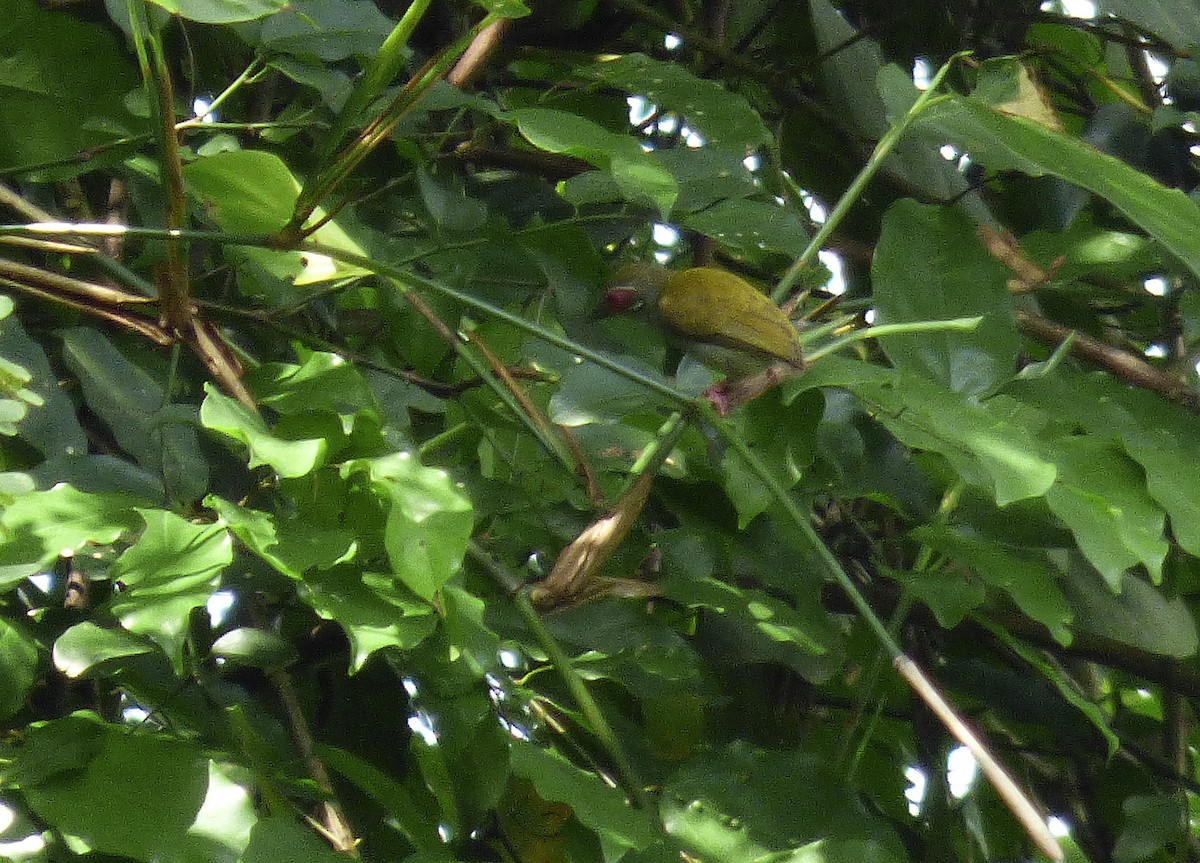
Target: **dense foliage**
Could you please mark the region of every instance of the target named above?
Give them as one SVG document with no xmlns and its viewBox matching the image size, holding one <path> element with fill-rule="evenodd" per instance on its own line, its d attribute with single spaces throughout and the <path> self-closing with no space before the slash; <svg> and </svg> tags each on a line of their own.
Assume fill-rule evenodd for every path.
<svg viewBox="0 0 1200 863">
<path fill-rule="evenodd" d="M 963 778 L 958 740 L 892 669 L 893 637 L 970 723 L 1079 860 L 1195 859 L 1200 558 L 1200 204 L 1196 203 L 1200 17 L 1194 5 L 1106 1 L 1089 19 L 1037 2 L 551 2 L 428 0 L 165 0 L 60 4 L 0 0 L 0 585 L 0 857 L 35 860 L 484 860 L 591 863 L 1020 859 L 1040 852 L 987 780 Z M 619 263 L 657 258 L 673 267 L 714 263 L 757 283 L 799 316 L 809 367 L 722 418 L 699 397 L 711 373 L 641 321 L 595 315 L 605 276 Z"/>
</svg>

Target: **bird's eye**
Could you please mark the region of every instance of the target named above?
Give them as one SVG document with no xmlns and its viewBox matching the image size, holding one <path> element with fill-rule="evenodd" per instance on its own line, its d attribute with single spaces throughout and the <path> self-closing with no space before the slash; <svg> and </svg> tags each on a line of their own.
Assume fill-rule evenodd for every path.
<svg viewBox="0 0 1200 863">
<path fill-rule="evenodd" d="M 623 313 L 637 310 L 641 305 L 641 298 L 636 290 L 618 287 L 607 290 L 603 296 L 603 305 L 611 313 Z"/>
</svg>

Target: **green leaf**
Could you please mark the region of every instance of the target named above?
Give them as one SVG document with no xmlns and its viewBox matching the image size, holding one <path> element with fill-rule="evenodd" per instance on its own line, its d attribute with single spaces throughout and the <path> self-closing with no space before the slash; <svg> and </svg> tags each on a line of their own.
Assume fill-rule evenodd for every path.
<svg viewBox="0 0 1200 863">
<path fill-rule="evenodd" d="M 238 627 L 224 634 L 213 643 L 210 650 L 211 654 L 234 666 L 247 666 L 259 668 L 269 671 L 285 668 L 298 658 L 298 653 L 290 642 L 277 633 L 253 627 Z"/>
<path fill-rule="evenodd" d="M 974 610 L 985 602 L 986 594 L 982 585 L 958 572 L 937 570 L 929 571 L 903 571 L 885 567 L 879 567 L 883 574 L 901 583 L 914 598 L 928 607 L 941 627 L 948 629 L 956 627 Z"/>
<path fill-rule="evenodd" d="M 196 198 L 212 220 L 226 232 L 241 234 L 268 234 L 279 230 L 290 220 L 301 186 L 285 163 L 273 153 L 259 150 L 229 150 L 202 157 L 186 165 L 183 170 L 187 191 Z M 282 278 L 293 280 L 297 286 L 366 274 L 362 268 L 340 263 L 318 253 L 250 249 L 242 252 L 241 257 L 260 265 Z M 365 251 L 334 219 L 324 222 L 308 239 L 353 254 L 364 255 Z M 314 221 L 321 221 L 326 214 L 319 207 L 314 213 Z"/>
<path fill-rule="evenodd" d="M 531 781 L 540 797 L 545 800 L 565 803 L 571 806 L 577 818 L 607 841 L 621 848 L 645 848 L 656 838 L 657 832 L 648 812 L 633 808 L 623 794 L 605 783 L 596 775 L 574 766 L 555 750 L 543 749 L 525 741 L 515 740 L 511 743 L 510 756 L 513 774 Z"/>
<path fill-rule="evenodd" d="M 856 396 L 898 439 L 912 447 L 942 454 L 968 482 L 992 490 L 999 505 L 1046 494 L 1058 474 L 1054 463 L 1046 457 L 1031 431 L 1024 425 L 1020 414 L 1004 409 L 1004 404 L 994 399 L 979 404 L 914 375 L 827 356 L 797 382 L 806 388 L 825 385 L 844 387 Z"/>
<path fill-rule="evenodd" d="M 678 196 L 678 188 L 673 177 L 665 170 L 652 153 L 646 153 L 632 137 L 613 133 L 587 119 L 571 113 L 545 108 L 521 108 L 507 115 L 517 126 L 523 136 L 537 148 L 553 153 L 562 153 L 582 159 L 610 173 L 626 198 L 632 202 L 653 205 L 665 220 Z"/>
<path fill-rule="evenodd" d="M 105 629 L 90 621 L 84 621 L 68 629 L 55 641 L 53 652 L 55 667 L 70 678 L 79 678 L 97 666 L 117 660 L 152 652 L 154 648 L 149 642 L 122 629 Z"/>
<path fill-rule="evenodd" d="M 336 528 L 323 528 L 299 518 L 285 519 L 255 510 L 235 505 L 214 496 L 205 498 L 204 505 L 216 511 L 242 543 L 281 573 L 295 579 L 301 579 L 311 567 L 328 567 L 354 555 L 354 535 L 347 530 Z"/>
<path fill-rule="evenodd" d="M 1073 617 L 1071 608 L 1058 584 L 1058 573 L 1043 556 L 1035 551 L 1009 546 L 992 537 L 979 536 L 964 530 L 927 523 L 913 530 L 912 537 L 932 549 L 946 555 L 958 564 L 969 568 L 988 584 L 1005 591 L 1026 615 L 1045 626 L 1060 644 L 1070 645 L 1071 637 L 1068 627 Z M 946 577 L 960 580 L 965 577 L 950 570 Z M 938 616 L 942 626 L 953 625 Z"/>
<path fill-rule="evenodd" d="M 1172 533 L 1182 548 L 1193 555 L 1200 556 L 1200 477 L 1194 469 L 1194 454 L 1200 450 L 1200 431 L 1190 413 L 1152 393 L 1133 389 L 1102 373 L 1077 374 L 1060 367 L 1052 375 L 1032 380 L 1017 381 L 1006 388 L 1008 392 L 1102 439 L 1113 437 L 1120 439 L 1129 455 L 1141 465 L 1146 475 L 1146 487 L 1150 495 L 1170 516 Z"/>
<path fill-rule="evenodd" d="M 286 0 L 150 0 L 154 3 L 173 15 L 207 24 L 226 24 L 249 21 L 265 17 L 279 12 L 287 7 Z"/>
<path fill-rule="evenodd" d="M 326 745 L 318 744 L 317 749 L 319 755 L 327 766 L 341 774 L 381 806 L 412 845 L 419 850 L 436 851 L 442 846 L 437 833 L 437 825 L 420 817 L 421 809 L 406 787 L 367 761 L 345 750 Z"/>
<path fill-rule="evenodd" d="M 749 448 L 757 454 L 784 488 L 791 488 L 811 463 L 814 455 L 816 430 L 821 418 L 824 402 L 819 393 L 811 392 L 783 404 L 776 391 L 764 395 L 745 406 L 730 419 Z M 738 514 L 738 526 L 741 530 L 772 504 L 773 499 L 768 489 L 737 451 L 731 448 L 725 451 L 721 464 L 723 485 Z M 778 434 L 783 427 L 789 430 L 787 434 Z"/>
<path fill-rule="evenodd" d="M 285 860 L 302 861 L 306 863 L 345 863 L 345 855 L 337 853 L 315 833 L 290 816 L 276 815 L 259 820 L 250 831 L 249 842 L 238 863 L 278 863 Z"/>
<path fill-rule="evenodd" d="M 929 129 L 969 153 L 972 159 L 994 170 L 1017 170 L 1032 176 L 1054 175 L 1105 199 L 1179 258 L 1193 273 L 1200 274 L 1200 236 L 1189 228 L 1200 220 L 1200 205 L 1180 190 L 1165 187 L 1146 174 L 1068 134 L 1053 129 L 1022 116 L 1014 116 L 974 96 L 947 95 L 932 101 L 917 119 L 914 128 Z M 994 76 L 1017 75 L 1019 64 L 1011 60 L 997 60 L 986 66 Z"/>
<path fill-rule="evenodd" d="M 653 59 L 639 52 L 600 61 L 577 71 L 581 76 L 604 82 L 631 94 L 643 96 L 659 107 L 682 115 L 687 126 L 701 134 L 707 145 L 732 151 L 743 156 L 770 143 L 773 138 L 759 115 L 742 95 L 730 92 L 717 82 L 696 77 L 683 64 Z"/>
<path fill-rule="evenodd" d="M 1196 655 L 1200 640 L 1196 622 L 1184 598 L 1180 596 L 1168 597 L 1138 577 L 1125 575 L 1120 585 L 1120 593 L 1115 595 L 1109 585 L 1096 575 L 1092 568 L 1081 562 L 1072 568 L 1063 588 L 1075 616 L 1074 629 L 1096 634 L 1108 639 L 1130 645 L 1151 653 L 1180 658 Z"/>
<path fill-rule="evenodd" d="M 715 863 L 753 863 L 777 856 L 790 858 L 799 851 L 801 860 L 819 849 L 803 850 L 815 840 L 821 840 L 829 853 L 828 860 L 906 860 L 897 839 L 817 757 L 799 751 L 757 749 L 740 742 L 720 751 L 695 757 L 666 781 L 660 798 L 660 813 L 665 830 L 693 853 Z"/>
<path fill-rule="evenodd" d="M 120 556 L 110 570 L 111 577 L 125 586 L 110 602 L 111 609 L 129 632 L 144 634 L 161 646 L 171 660 L 177 672 L 182 672 L 183 652 L 191 609 L 205 604 L 217 587 L 222 570 L 232 562 L 232 537 L 222 524 L 193 524 L 171 513 L 160 510 L 140 510 L 147 527 L 136 543 Z"/>
<path fill-rule="evenodd" d="M 0 719 L 6 719 L 23 706 L 37 678 L 39 653 L 37 642 L 21 629 L 4 619 L 0 619 Z"/>
<path fill-rule="evenodd" d="M 717 240 L 727 246 L 750 254 L 761 253 L 768 250 L 781 252 L 790 257 L 798 257 L 808 243 L 809 232 L 797 213 L 781 204 L 744 198 L 718 202 L 682 220 L 686 227 Z"/>
<path fill-rule="evenodd" d="M 174 500 L 190 502 L 204 494 L 208 481 L 207 464 L 200 455 L 194 408 L 167 404 L 163 389 L 151 376 L 125 358 L 102 333 L 90 328 L 78 327 L 63 332 L 63 360 L 79 380 L 88 405 L 108 426 L 122 449 L 131 455 L 149 472 L 161 477 L 165 488 Z"/>
<path fill-rule="evenodd" d="M 390 503 L 384 534 L 384 543 L 395 575 L 422 599 L 431 600 L 443 584 L 460 569 L 473 526 L 472 505 L 461 490 L 444 470 L 425 467 L 408 452 L 400 452 L 393 455 L 347 462 L 342 468 L 342 477 L 348 477 L 361 472 L 368 474 L 374 489 Z"/>
<path fill-rule="evenodd" d="M 320 616 L 339 623 L 351 644 L 351 673 L 358 672 L 376 651 L 389 647 L 408 650 L 419 644 L 434 631 L 437 621 L 429 604 L 418 600 L 391 576 L 367 572 L 361 573 L 342 568 L 312 572 L 304 577 L 300 598 Z"/>
<path fill-rule="evenodd" d="M 1186 840 L 1185 829 L 1189 817 L 1187 802 L 1182 794 L 1174 795 L 1132 795 L 1124 799 L 1122 806 L 1126 822 L 1117 838 L 1113 853 L 1114 863 L 1132 863 L 1152 858 L 1164 848 Z"/>
<path fill-rule="evenodd" d="M 1169 547 L 1164 536 L 1165 516 L 1146 491 L 1144 478 L 1137 465 L 1113 449 L 1106 441 L 1090 437 L 1077 436 L 1061 439 L 1054 444 L 1053 451 L 1059 479 L 1045 497 L 1051 508 L 1072 530 L 1083 552 L 1115 591 L 1119 590 L 1124 572 L 1139 563 L 1145 565 L 1155 583 L 1161 580 L 1163 563 Z"/>
<path fill-rule="evenodd" d="M 371 56 L 378 50 L 392 30 L 393 23 L 369 0 L 291 0 L 279 3 L 279 12 L 268 17 L 263 23 L 259 38 L 263 47 L 273 52 L 316 57 L 327 63 L 345 60 L 352 56 Z M 265 4 L 268 0 L 254 0 Z"/>
<path fill-rule="evenodd" d="M 200 411 L 201 422 L 205 427 L 222 433 L 246 445 L 249 451 L 249 468 L 269 464 L 281 477 L 299 477 L 310 473 L 324 461 L 327 445 L 324 439 L 285 440 L 271 434 L 261 416 L 221 393 L 212 384 L 205 384 L 206 397 Z"/>
<path fill-rule="evenodd" d="M 21 167 L 68 160 L 87 148 L 106 145 L 142 130 L 144 124 L 129 113 L 124 104 L 125 93 L 139 85 L 135 66 L 110 27 L 100 23 L 88 23 L 66 12 L 41 10 L 33 0 L 7 0 L 0 22 L 0 113 L 5 119 L 5 127 L 0 133 L 0 169 L 7 173 Z M 58 173 L 67 177 L 99 166 L 96 159 L 72 164 Z"/>
<path fill-rule="evenodd" d="M 29 336 L 17 317 L 0 314 L 0 362 L 18 363 L 31 376 L 24 388 L 41 403 L 30 400 L 29 395 L 23 399 L 32 407 L 15 431 L 48 458 L 81 454 L 87 451 L 86 436 L 75 414 L 74 406 L 64 390 L 58 383 L 45 353 L 41 346 Z M 12 307 L 11 298 L 0 296 L 0 302 Z"/>
<path fill-rule="evenodd" d="M 89 543 L 108 546 L 137 525 L 138 520 L 135 507 L 140 501 L 129 496 L 117 494 L 87 494 L 65 484 L 60 484 L 51 489 L 21 496 L 8 505 L 0 516 L 0 525 L 6 532 L 6 544 L 12 543 L 10 550 L 18 552 L 18 558 L 34 568 L 24 573 L 29 574 L 62 553 L 74 553 Z M 6 563 L 11 566 L 15 561 L 6 558 Z M 27 537 L 28 543 L 19 541 Z M 14 577 L 15 571 L 7 576 Z"/>
<path fill-rule="evenodd" d="M 46 783 L 22 788 L 27 801 L 37 814 L 63 832 L 77 838 L 82 848 L 140 859 L 183 859 L 182 854 L 189 846 L 194 854 L 214 839 L 228 851 L 238 852 L 235 829 L 228 837 L 189 835 L 209 791 L 208 761 L 190 745 L 161 736 L 135 733 L 112 725 L 103 734 L 94 755 L 79 772 L 61 775 Z M 58 723 L 41 730 L 48 735 L 66 728 Z"/>
<path fill-rule="evenodd" d="M 926 205 L 904 198 L 888 208 L 872 264 L 873 300 L 879 325 L 978 316 L 985 318 L 975 330 L 888 336 L 879 339 L 886 353 L 896 367 L 924 374 L 965 395 L 982 395 L 1014 375 L 1019 344 L 1007 285 L 1008 271 L 988 254 L 961 213 L 951 208 Z"/>
</svg>

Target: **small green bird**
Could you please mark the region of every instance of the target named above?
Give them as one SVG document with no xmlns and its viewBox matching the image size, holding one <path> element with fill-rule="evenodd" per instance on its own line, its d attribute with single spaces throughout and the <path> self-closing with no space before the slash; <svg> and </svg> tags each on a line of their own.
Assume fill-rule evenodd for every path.
<svg viewBox="0 0 1200 863">
<path fill-rule="evenodd" d="M 727 374 L 727 378 L 704 393 L 723 416 L 731 406 L 754 396 L 786 374 L 805 368 L 799 335 L 786 314 L 765 295 L 737 275 L 712 267 L 698 267 L 675 272 L 654 264 L 637 263 L 620 267 L 604 292 L 602 302 L 607 313 L 641 313 L 683 349 L 714 370 Z M 756 379 L 749 388 L 740 385 L 748 379 Z"/>
</svg>

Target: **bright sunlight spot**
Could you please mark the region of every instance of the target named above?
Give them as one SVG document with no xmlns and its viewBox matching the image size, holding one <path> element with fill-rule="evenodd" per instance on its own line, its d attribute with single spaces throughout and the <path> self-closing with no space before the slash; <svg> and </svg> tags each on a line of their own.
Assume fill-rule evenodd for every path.
<svg viewBox="0 0 1200 863">
<path fill-rule="evenodd" d="M 940 147 L 939 150 L 940 155 L 947 161 L 954 162 L 958 160 L 960 155 L 957 149 L 951 145 L 945 144 Z"/>
<path fill-rule="evenodd" d="M 1168 354 L 1165 346 L 1161 344 L 1151 344 L 1144 351 L 1145 356 L 1152 358 L 1163 358 Z"/>
<path fill-rule="evenodd" d="M 47 843 L 41 834 L 32 834 L 20 840 L 10 842 L 0 843 L 0 857 L 6 860 L 18 860 L 36 855 L 45 849 Z"/>
<path fill-rule="evenodd" d="M 122 717 L 126 723 L 135 725 L 143 723 L 149 718 L 150 714 L 145 708 L 136 705 L 127 707 L 122 710 Z"/>
<path fill-rule="evenodd" d="M 627 97 L 627 104 L 629 107 L 629 119 L 632 126 L 639 126 L 651 117 L 655 110 L 655 106 L 648 100 L 641 96 L 634 95 Z"/>
<path fill-rule="evenodd" d="M 423 711 L 419 710 L 408 718 L 408 727 L 416 734 L 421 737 L 424 743 L 428 746 L 432 747 L 437 745 L 438 741 L 438 736 L 433 726 L 432 719 Z"/>
<path fill-rule="evenodd" d="M 210 103 L 206 100 L 197 96 L 193 102 L 193 116 L 200 118 L 201 122 L 207 124 L 215 122 L 215 116 L 209 111 Z"/>
<path fill-rule="evenodd" d="M 206 609 L 209 615 L 211 625 L 214 629 L 221 627 L 227 619 L 236 602 L 236 597 L 233 591 L 227 590 L 221 590 L 213 594 L 206 603 Z"/>
<path fill-rule="evenodd" d="M 955 799 L 961 799 L 969 793 L 978 775 L 978 764 L 972 753 L 964 746 L 959 746 L 949 752 L 947 759 L 947 781 L 950 793 Z"/>
<path fill-rule="evenodd" d="M 684 127 L 683 131 L 684 137 L 684 141 L 687 147 L 693 149 L 697 149 L 703 147 L 705 142 L 702 136 L 698 133 L 690 128 Z"/>
<path fill-rule="evenodd" d="M 663 42 L 665 50 L 673 51 L 680 47 L 682 40 L 677 35 L 669 33 L 665 35 Z"/>
<path fill-rule="evenodd" d="M 502 648 L 499 652 L 499 659 L 502 666 L 507 669 L 512 670 L 521 667 L 521 657 L 518 651 L 510 648 Z"/>
<path fill-rule="evenodd" d="M 871 325 L 875 322 L 876 316 L 876 312 L 873 308 L 865 310 L 867 311 L 864 314 L 864 320 L 867 325 Z"/>
<path fill-rule="evenodd" d="M 924 57 L 917 57 L 914 62 L 912 73 L 913 80 L 916 87 L 920 90 L 926 90 L 931 85 L 934 72 L 932 65 Z"/>
<path fill-rule="evenodd" d="M 845 293 L 847 286 L 844 262 L 840 255 L 832 251 L 822 250 L 818 253 L 819 261 L 831 272 L 831 277 L 828 283 L 824 286 L 824 290 L 831 295 L 839 296 Z"/>
<path fill-rule="evenodd" d="M 1063 838 L 1070 835 L 1070 828 L 1068 823 L 1063 819 L 1057 816 L 1050 816 L 1047 821 L 1047 825 L 1049 830 L 1052 835 L 1058 838 Z"/>
<path fill-rule="evenodd" d="M 15 812 L 10 806 L 4 803 L 0 802 L 0 834 L 5 833 L 12 825 L 15 820 Z"/>
<path fill-rule="evenodd" d="M 53 584 L 53 574 L 48 573 L 39 573 L 29 576 L 29 581 L 40 591 L 44 593 L 49 593 Z"/>
<path fill-rule="evenodd" d="M 756 154 L 752 153 L 744 158 L 742 164 L 747 170 L 753 172 L 758 170 L 761 166 L 761 158 Z"/>
<path fill-rule="evenodd" d="M 920 813 L 921 806 L 926 792 L 927 778 L 922 770 L 914 766 L 905 769 L 905 778 L 911 783 L 905 791 L 905 797 L 908 802 L 908 808 L 911 815 L 916 816 Z"/>
<path fill-rule="evenodd" d="M 1146 291 L 1153 296 L 1159 297 L 1166 296 L 1168 284 L 1165 278 L 1156 276 L 1145 279 L 1143 284 Z"/>
<path fill-rule="evenodd" d="M 675 132 L 678 127 L 678 117 L 673 114 L 665 114 L 657 121 L 657 128 L 660 133 L 667 134 L 671 134 Z"/>
<path fill-rule="evenodd" d="M 1155 84 L 1162 84 L 1166 77 L 1169 70 L 1167 64 L 1160 58 L 1149 52 L 1145 52 L 1147 67 L 1152 79 Z"/>
<path fill-rule="evenodd" d="M 679 234 L 678 230 L 671 226 L 665 224 L 657 223 L 652 226 L 652 236 L 655 243 L 660 246 L 667 247 L 672 247 L 678 244 L 679 240 Z"/>
<path fill-rule="evenodd" d="M 815 224 L 823 224 L 827 216 L 827 212 L 824 206 L 812 195 L 806 193 L 802 195 L 801 200 L 807 210 L 809 216 Z"/>
<path fill-rule="evenodd" d="M 1097 14 L 1096 4 L 1090 0 L 1046 0 L 1040 7 L 1042 11 L 1052 11 L 1061 10 L 1063 14 L 1072 17 L 1084 19 L 1094 19 Z"/>
</svg>

